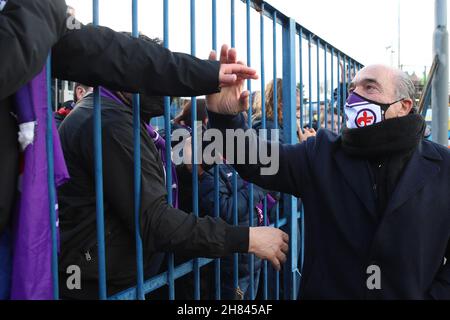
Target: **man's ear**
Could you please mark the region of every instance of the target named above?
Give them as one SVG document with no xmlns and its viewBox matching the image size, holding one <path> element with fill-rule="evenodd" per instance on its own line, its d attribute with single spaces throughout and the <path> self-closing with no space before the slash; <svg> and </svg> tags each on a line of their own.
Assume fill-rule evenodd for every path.
<svg viewBox="0 0 450 320">
<path fill-rule="evenodd" d="M 399 116 L 404 116 L 408 115 L 411 111 L 413 107 L 413 100 L 411 99 L 405 99 L 401 101 L 401 106 L 400 111 L 398 115 Z"/>
</svg>

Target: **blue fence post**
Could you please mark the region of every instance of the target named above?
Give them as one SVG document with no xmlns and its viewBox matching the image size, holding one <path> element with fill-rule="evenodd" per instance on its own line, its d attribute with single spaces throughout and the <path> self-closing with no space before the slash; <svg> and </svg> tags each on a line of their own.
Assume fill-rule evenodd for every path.
<svg viewBox="0 0 450 320">
<path fill-rule="evenodd" d="M 277 81 L 277 13 L 278 12 L 274 11 L 273 16 L 273 74 L 273 109 L 274 107 L 273 114 L 274 128 L 278 131 L 278 104 Z M 275 269 L 275 300 L 279 300 L 280 286 L 279 271 Z M 280 209 L 279 203 L 277 200 L 276 208 L 275 227 L 279 229 L 280 223 L 279 215 Z M 265 111 L 265 107 L 263 104 L 264 109 Z M 265 114 L 265 112 L 262 113 Z"/>
<path fill-rule="evenodd" d="M 251 67 L 251 0 L 246 0 L 246 13 L 247 35 L 247 65 Z M 255 295 L 254 278 L 254 255 L 250 254 L 249 266 L 250 272 L 250 282 L 249 284 L 250 300 L 253 300 Z M 253 194 L 253 184 L 250 183 L 248 186 L 249 194 L 249 227 L 253 227 L 254 211 Z M 252 101 L 251 94 L 249 99 L 248 120 L 248 125 L 250 129 L 252 126 Z M 252 92 L 251 80 L 247 80 L 247 87 L 248 91 Z"/>
<path fill-rule="evenodd" d="M 342 105 L 344 105 L 347 99 L 347 82 L 348 76 L 347 61 L 345 56 L 341 57 L 343 58 L 343 83 L 342 98 Z M 345 110 L 341 110 L 342 114 L 344 111 Z"/>
<path fill-rule="evenodd" d="M 166 138 L 165 142 L 166 152 L 166 159 L 171 159 L 171 126 L 170 103 L 170 97 L 165 96 L 164 99 L 164 115 Z M 168 269 L 167 276 L 168 280 L 169 296 L 169 300 L 175 300 L 175 290 L 174 267 L 174 254 L 169 252 L 168 257 Z M 163 5 L 163 40 L 165 48 L 169 48 L 169 0 L 164 0 Z M 167 160 L 166 167 L 166 177 L 167 199 L 169 205 L 173 205 L 172 174 L 172 169 L 171 162 Z"/>
<path fill-rule="evenodd" d="M 54 173 L 54 163 L 53 140 L 53 127 L 52 123 L 53 115 L 52 101 L 51 84 L 51 54 L 49 54 L 46 64 L 47 99 L 48 106 L 47 107 L 46 149 L 47 157 L 47 169 L 48 185 L 49 207 L 52 247 L 51 264 L 53 288 L 53 294 L 54 300 L 59 300 L 58 265 L 58 253 L 57 234 L 56 225 L 57 221 L 56 214 L 56 195 Z"/>
<path fill-rule="evenodd" d="M 138 300 L 145 300 L 145 296 L 143 288 L 144 279 L 143 262 L 143 247 L 140 232 L 140 212 L 141 190 L 141 160 L 140 137 L 140 98 L 139 94 L 133 94 L 133 120 L 134 142 L 134 191 L 135 195 L 134 202 L 135 226 L 136 249 L 137 269 L 137 280 L 136 295 Z M 138 27 L 138 0 L 132 0 L 132 37 L 139 38 Z"/>
<path fill-rule="evenodd" d="M 101 112 L 101 102 L 100 91 L 97 86 L 94 90 L 94 130 L 95 174 L 96 202 L 97 241 L 98 245 L 98 256 L 99 288 L 99 299 L 103 300 L 107 300 L 106 273 L 105 250 L 104 212 L 103 193 L 102 145 L 102 135 Z M 98 27 L 99 21 L 99 0 L 93 0 L 93 24 Z"/>
<path fill-rule="evenodd" d="M 340 133 L 342 124 L 340 123 L 342 122 L 341 111 L 342 100 L 341 91 L 341 87 L 343 84 L 341 81 L 341 77 L 342 77 L 341 73 L 341 69 L 340 52 L 338 52 L 337 55 L 337 79 L 338 83 L 337 92 L 337 102 L 338 122 L 338 130 Z"/>
<path fill-rule="evenodd" d="M 304 29 L 300 28 L 299 35 L 299 57 L 300 71 L 299 69 L 300 75 L 300 126 L 299 130 L 303 130 L 304 122 L 304 105 L 303 101 L 304 97 L 303 86 L 303 46 L 303 30 Z M 303 269 L 304 245 L 304 209 L 302 203 L 300 220 L 301 226 L 301 252 L 300 250 L 301 258 L 301 272 L 300 277 L 304 276 L 302 271 Z M 300 281 L 298 291 L 300 291 L 301 285 Z"/>
<path fill-rule="evenodd" d="M 232 186 L 233 208 L 233 225 L 237 226 L 239 222 L 238 217 L 237 191 L 237 172 L 233 169 L 232 176 Z M 235 48 L 235 0 L 230 0 L 231 9 L 230 20 L 231 28 L 231 47 Z M 238 269 L 239 257 L 238 253 L 233 253 L 233 285 L 236 290 L 239 286 L 239 271 Z"/>
<path fill-rule="evenodd" d="M 320 94 L 320 40 L 317 36 L 316 44 L 317 48 L 316 47 L 317 63 L 316 67 L 317 69 L 317 114 L 316 113 L 317 119 L 317 127 L 319 130 L 320 126 L 320 101 L 321 103 Z"/>
<path fill-rule="evenodd" d="M 313 121 L 312 94 L 312 37 L 311 33 L 309 33 L 308 38 L 308 63 L 309 89 L 309 127 L 312 128 L 313 126 Z"/>
<path fill-rule="evenodd" d="M 295 20 L 291 18 L 287 22 L 283 27 L 283 122 L 285 143 L 292 144 L 297 142 L 296 127 L 296 85 L 295 66 L 296 62 L 295 55 L 295 45 L 296 27 Z M 288 263 L 288 275 L 290 284 L 290 288 L 285 288 L 286 298 L 293 299 L 297 299 L 297 259 L 297 230 L 298 226 L 297 215 L 297 201 L 295 197 L 289 195 L 285 195 L 284 200 L 284 207 L 285 213 L 288 218 L 290 242 L 290 249 Z"/>
<path fill-rule="evenodd" d="M 299 87 L 300 97 L 300 120 L 299 118 L 300 126 L 300 130 L 303 130 L 304 122 L 304 115 L 303 111 L 304 105 L 304 94 L 303 85 L 304 87 L 303 78 L 303 30 L 304 29 L 300 28 L 299 33 L 299 79 L 300 77 L 299 83 L 300 89 Z"/>
<path fill-rule="evenodd" d="M 261 74 L 261 107 L 262 129 L 265 130 L 266 128 L 266 110 L 265 105 L 266 101 L 265 94 L 265 43 L 264 39 L 265 35 L 264 20 L 264 2 L 261 6 L 260 19 L 260 50 L 261 54 L 260 58 Z M 268 299 L 268 264 L 265 259 L 263 262 L 263 299 L 266 300 Z M 267 197 L 264 197 L 263 212 L 264 222 L 264 226 L 268 226 Z"/>
<path fill-rule="evenodd" d="M 331 71 L 331 85 L 330 83 L 331 91 L 331 130 L 333 131 L 335 130 L 334 117 L 335 117 L 334 112 L 335 108 L 334 103 L 335 105 L 334 90 L 334 49 L 332 46 L 331 51 L 331 67 L 330 65 Z"/>
<path fill-rule="evenodd" d="M 197 150 L 198 143 L 197 136 L 198 131 L 196 123 L 197 119 L 197 102 L 196 97 L 191 97 L 191 111 L 192 133 L 192 177 L 193 199 L 193 213 L 197 216 L 199 216 L 198 191 L 198 170 L 197 163 L 198 165 Z M 190 29 L 191 37 L 191 55 L 195 56 L 196 54 L 196 0 L 190 0 L 190 19 L 191 31 Z M 193 262 L 194 266 L 194 300 L 200 300 L 200 272 L 199 259 L 195 258 Z"/>
<path fill-rule="evenodd" d="M 220 206 L 219 190 L 220 186 L 219 185 L 219 166 L 216 164 L 214 167 L 214 215 L 216 218 L 220 217 L 220 209 L 219 204 Z M 212 49 L 217 52 L 217 0 L 212 0 Z M 219 258 L 215 260 L 215 299 L 220 301 L 221 297 L 221 259 Z"/>
<path fill-rule="evenodd" d="M 328 44 L 324 43 L 324 127 L 328 129 L 328 99 L 327 92 L 328 88 L 327 84 L 328 78 L 327 59 L 327 45 Z M 320 121 L 319 122 L 318 128 L 321 128 Z"/>
</svg>

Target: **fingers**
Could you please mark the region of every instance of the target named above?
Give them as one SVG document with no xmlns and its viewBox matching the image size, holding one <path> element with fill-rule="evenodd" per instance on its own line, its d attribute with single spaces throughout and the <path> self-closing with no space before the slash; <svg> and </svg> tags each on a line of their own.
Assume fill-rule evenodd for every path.
<svg viewBox="0 0 450 320">
<path fill-rule="evenodd" d="M 247 75 L 251 77 L 253 79 L 258 79 L 258 74 L 257 76 L 256 70 L 241 64 L 233 63 L 231 64 L 229 64 L 227 69 L 228 73 L 233 73 L 239 75 Z"/>
<path fill-rule="evenodd" d="M 225 44 L 221 46 L 220 61 L 221 64 L 225 64 L 229 63 L 228 60 L 228 53 L 229 49 L 228 45 Z"/>
<path fill-rule="evenodd" d="M 226 73 L 231 73 L 235 74 L 240 77 L 254 79 L 258 79 L 257 71 L 256 70 L 241 64 L 233 63 L 228 65 L 226 69 L 225 68 Z"/>
<path fill-rule="evenodd" d="M 272 257 L 269 261 L 276 270 L 279 271 L 281 270 L 281 264 L 277 257 Z"/>
<path fill-rule="evenodd" d="M 287 233 L 283 232 L 282 234 L 282 238 L 284 242 L 288 244 L 289 242 L 289 235 Z"/>
<path fill-rule="evenodd" d="M 281 246 L 281 251 L 286 254 L 289 252 L 289 245 L 287 243 L 283 243 Z"/>
<path fill-rule="evenodd" d="M 287 259 L 286 254 L 285 254 L 281 251 L 280 250 L 277 254 L 277 260 L 278 260 L 280 264 L 284 264 L 285 263 Z"/>
<path fill-rule="evenodd" d="M 217 55 L 216 51 L 211 51 L 210 55 L 209 56 L 209 60 L 214 61 L 218 60 L 217 59 Z"/>
<path fill-rule="evenodd" d="M 276 255 L 273 256 L 268 260 L 278 272 L 279 271 L 281 270 L 281 265 L 285 263 L 287 259 L 287 256 L 282 251 L 278 251 Z"/>
<path fill-rule="evenodd" d="M 237 52 L 235 48 L 230 48 L 232 49 L 228 50 L 228 63 L 233 64 L 235 64 L 237 61 Z"/>
<path fill-rule="evenodd" d="M 239 85 L 239 83 L 235 83 L 239 80 L 250 79 L 258 79 L 258 75 L 256 74 L 256 70 L 243 65 L 235 64 L 222 64 L 219 76 L 219 83 L 221 87 L 235 85 Z"/>
<path fill-rule="evenodd" d="M 234 84 L 237 80 L 237 75 L 233 74 L 222 74 L 220 77 L 220 82 L 222 86 L 230 86 Z"/>
</svg>

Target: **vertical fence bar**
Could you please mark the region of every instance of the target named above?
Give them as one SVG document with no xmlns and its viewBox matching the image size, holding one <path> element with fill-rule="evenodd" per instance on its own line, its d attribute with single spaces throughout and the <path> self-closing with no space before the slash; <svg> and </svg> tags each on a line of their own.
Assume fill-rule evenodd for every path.
<svg viewBox="0 0 450 320">
<path fill-rule="evenodd" d="M 291 18 L 286 25 L 283 26 L 283 122 L 285 141 L 289 145 L 297 142 L 296 127 L 296 85 L 295 66 L 296 62 L 295 55 L 295 45 L 296 27 L 295 20 Z M 297 201 L 295 197 L 289 195 L 285 195 L 284 200 L 284 209 L 289 222 L 290 249 L 288 263 L 288 278 L 289 288 L 285 288 L 285 295 L 286 299 L 296 299 L 297 295 L 297 240 L 298 235 L 297 230 L 298 226 L 297 215 Z"/>
<path fill-rule="evenodd" d="M 197 165 L 198 161 L 196 152 L 198 143 L 197 136 L 197 132 L 198 132 L 196 123 L 197 119 L 197 102 L 196 97 L 191 97 L 191 111 L 192 133 L 192 185 L 193 197 L 192 201 L 193 205 L 193 213 L 197 216 L 199 215 L 198 192 L 198 169 Z M 196 0 L 190 0 L 190 35 L 191 55 L 196 56 Z M 193 260 L 194 286 L 194 300 L 200 300 L 200 270 L 198 257 Z"/>
<path fill-rule="evenodd" d="M 235 48 L 235 0 L 231 0 L 230 5 L 231 3 L 231 16 L 230 14 L 231 22 L 231 47 L 234 48 Z"/>
<path fill-rule="evenodd" d="M 198 169 L 197 165 L 198 161 L 197 156 L 197 148 L 198 144 L 197 135 L 197 127 L 196 123 L 197 119 L 197 102 L 196 97 L 191 97 L 191 108 L 192 136 L 192 161 L 193 165 L 192 174 L 193 202 L 193 213 L 197 216 L 199 215 L 198 192 Z M 196 0 L 191 0 L 190 3 L 191 45 L 191 55 L 196 56 Z M 195 258 L 193 262 L 194 268 L 193 272 L 194 274 L 194 300 L 200 300 L 200 272 L 199 259 Z"/>
<path fill-rule="evenodd" d="M 273 102 L 273 115 L 274 129 L 278 130 L 278 105 L 277 82 L 277 13 L 278 12 L 274 11 L 273 16 Z M 275 300 L 279 300 L 280 286 L 279 271 L 275 269 Z M 280 223 L 279 222 L 279 211 L 280 213 L 279 201 L 277 201 L 276 208 L 276 216 L 275 227 L 279 228 Z M 265 111 L 265 104 L 263 106 Z"/>
<path fill-rule="evenodd" d="M 300 28 L 299 33 L 299 76 L 300 80 L 299 84 L 300 88 L 299 87 L 300 95 L 300 118 L 298 119 L 300 122 L 300 130 L 303 130 L 304 122 L 304 116 L 303 111 L 304 105 L 303 98 L 304 100 L 303 81 L 303 47 L 302 49 L 303 43 L 303 30 L 304 29 Z"/>
<path fill-rule="evenodd" d="M 351 82 L 352 78 L 352 61 L 350 57 L 348 57 L 348 71 L 347 84 L 349 84 Z"/>
<path fill-rule="evenodd" d="M 299 35 L 299 64 L 300 64 L 299 68 L 300 88 L 300 126 L 299 130 L 303 130 L 304 122 L 304 116 L 303 111 L 304 105 L 303 100 L 304 96 L 303 87 L 303 35 L 303 30 L 304 29 L 300 28 Z M 301 227 L 301 271 L 300 275 L 303 276 L 303 266 L 304 244 L 304 209 L 302 204 L 300 209 L 301 211 L 300 219 Z M 300 290 L 301 283 L 300 281 L 298 290 Z"/>
<path fill-rule="evenodd" d="M 317 57 L 317 66 L 316 64 L 317 72 L 317 117 L 317 129 L 321 128 L 320 127 L 320 82 L 320 40 L 317 36 L 317 43 L 316 41 L 317 49 L 316 53 Z"/>
<path fill-rule="evenodd" d="M 341 121 L 342 117 L 341 116 L 341 109 L 342 101 L 341 92 L 341 88 L 343 84 L 341 80 L 342 75 L 341 74 L 341 69 L 340 52 L 338 52 L 337 55 L 337 79 L 338 83 L 337 92 L 337 103 L 338 123 L 338 130 L 340 133 L 341 129 L 341 125 L 342 127 Z"/>
<path fill-rule="evenodd" d="M 334 49 L 332 46 L 331 51 L 331 67 L 330 65 L 331 71 L 331 82 L 330 86 L 331 92 L 331 129 L 334 133 L 335 128 L 334 119 L 335 115 L 334 114 L 335 107 L 334 106 L 335 103 L 334 92 Z"/>
<path fill-rule="evenodd" d="M 251 66 L 251 0 L 247 0 L 246 5 L 246 13 L 247 35 L 247 62 L 248 66 Z M 249 268 L 250 270 L 250 282 L 249 286 L 250 292 L 250 300 L 254 300 L 255 295 L 254 276 L 254 255 L 250 254 Z M 249 196 L 249 227 L 253 227 L 254 211 L 253 194 L 253 184 L 248 184 Z M 250 105 L 248 111 L 248 124 L 249 128 L 252 128 L 252 112 L 253 114 L 251 95 L 250 96 L 249 103 Z M 250 78 L 247 82 L 247 89 L 251 92 L 252 90 Z"/>
<path fill-rule="evenodd" d="M 105 248 L 104 212 L 103 193 L 102 144 L 101 106 L 101 100 L 99 88 L 97 86 L 94 91 L 94 143 L 95 175 L 96 201 L 96 212 L 97 234 L 98 251 L 99 293 L 99 299 L 103 300 L 107 300 L 106 275 Z M 93 23 L 96 27 L 99 23 L 99 0 L 93 0 Z"/>
<path fill-rule="evenodd" d="M 166 136 L 165 144 L 166 150 L 166 159 L 171 159 L 171 130 L 170 107 L 170 97 L 165 96 L 164 99 L 164 117 Z M 169 252 L 168 257 L 168 273 L 167 271 L 169 294 L 169 299 L 174 301 L 175 297 L 175 290 L 174 267 L 174 254 Z M 164 0 L 163 5 L 163 40 L 165 48 L 169 48 L 169 0 Z M 167 160 L 166 167 L 166 176 L 167 200 L 169 205 L 173 205 L 172 174 L 172 169 L 171 162 Z"/>
<path fill-rule="evenodd" d="M 327 128 L 328 128 L 328 102 L 327 89 L 328 91 L 327 82 L 328 78 L 327 59 L 327 45 L 328 44 L 324 43 L 324 127 Z M 320 122 L 319 124 L 319 129 L 320 127 Z"/>
<path fill-rule="evenodd" d="M 144 280 L 143 261 L 143 247 L 140 232 L 140 210 L 141 188 L 141 160 L 140 137 L 140 98 L 139 94 L 133 94 L 133 120 L 134 142 L 134 190 L 135 194 L 134 201 L 135 227 L 136 248 L 137 270 L 137 280 L 136 295 L 138 300 L 145 300 L 145 297 L 143 287 Z M 138 0 L 132 0 L 132 37 L 139 38 L 138 27 Z"/>
<path fill-rule="evenodd" d="M 347 77 L 348 77 L 347 73 L 348 71 L 346 62 L 346 58 L 347 57 L 343 56 L 343 73 L 342 98 L 342 102 L 341 107 L 346 103 L 347 97 L 347 89 L 346 91 L 347 85 Z M 344 110 L 341 110 L 341 112 L 344 112 Z"/>
<path fill-rule="evenodd" d="M 233 170 L 232 175 L 232 181 L 233 213 L 233 225 L 237 226 L 239 222 L 238 215 L 237 191 L 237 174 L 235 170 Z M 238 269 L 239 257 L 238 253 L 233 253 L 233 285 L 236 290 L 239 286 L 239 274 Z M 235 48 L 235 0 L 231 0 L 230 5 L 231 3 L 231 13 L 230 17 L 231 19 L 230 24 L 231 22 L 231 47 Z"/>
<path fill-rule="evenodd" d="M 51 81 L 51 54 L 49 54 L 46 64 L 47 103 L 46 140 L 47 166 L 48 189 L 49 203 L 49 209 L 51 233 L 52 248 L 51 263 L 53 290 L 53 296 L 54 300 L 59 300 L 58 266 L 58 253 L 57 234 L 56 225 L 57 221 L 56 212 L 56 195 L 54 175 L 54 163 L 53 140 L 53 126 L 52 122 L 53 116 L 52 100 Z"/>
<path fill-rule="evenodd" d="M 220 209 L 219 204 L 220 206 L 219 190 L 220 186 L 219 185 L 219 166 L 216 164 L 214 167 L 214 214 L 216 218 L 220 217 Z M 217 52 L 217 0 L 212 0 L 212 49 Z M 221 259 L 215 259 L 215 299 L 220 301 L 221 297 L 221 274 L 220 270 L 221 266 Z"/>
<path fill-rule="evenodd" d="M 261 68 L 261 107 L 262 125 L 262 129 L 265 130 L 266 128 L 266 110 L 265 105 L 266 101 L 265 96 L 265 43 L 264 39 L 265 35 L 264 22 L 264 2 L 261 6 L 260 19 L 260 36 Z M 268 299 L 268 265 L 266 259 L 263 262 L 263 299 L 266 300 Z M 263 212 L 264 222 L 264 226 L 268 226 L 267 197 L 264 197 Z"/>
<path fill-rule="evenodd" d="M 313 114 L 312 99 L 312 37 L 311 33 L 309 33 L 308 38 L 308 66 L 309 66 L 308 70 L 309 74 L 308 73 L 309 79 L 309 127 L 312 128 L 313 126 L 313 117 L 312 112 Z"/>
</svg>

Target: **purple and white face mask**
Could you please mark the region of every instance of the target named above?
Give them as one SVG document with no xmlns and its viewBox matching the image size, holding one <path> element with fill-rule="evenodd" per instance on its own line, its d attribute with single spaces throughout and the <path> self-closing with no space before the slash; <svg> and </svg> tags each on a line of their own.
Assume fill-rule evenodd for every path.
<svg viewBox="0 0 450 320">
<path fill-rule="evenodd" d="M 384 120 L 385 113 L 389 108 L 392 105 L 400 101 L 404 100 L 404 98 L 398 100 L 392 103 L 388 104 L 379 103 L 365 98 L 354 92 L 352 92 L 347 99 L 346 104 L 344 110 L 346 118 L 346 124 L 347 128 L 352 129 L 361 128 L 375 124 L 380 122 Z"/>
</svg>

